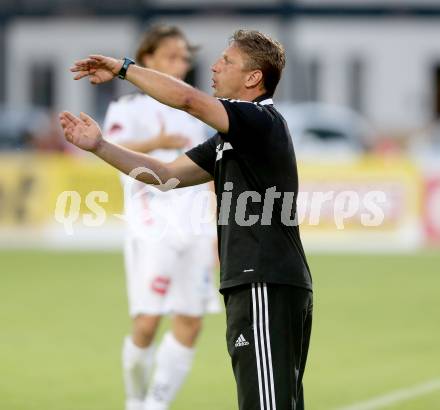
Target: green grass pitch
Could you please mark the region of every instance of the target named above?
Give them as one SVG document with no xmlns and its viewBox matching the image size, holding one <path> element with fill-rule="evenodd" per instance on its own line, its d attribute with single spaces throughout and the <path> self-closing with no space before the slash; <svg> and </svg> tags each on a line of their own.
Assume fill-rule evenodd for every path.
<svg viewBox="0 0 440 410">
<path fill-rule="evenodd" d="M 130 326 L 127 313 L 122 257 L 120 253 L 73 253 L 22 251 L 1 251 L 0 259 L 0 410 L 123 410 L 123 399 L 120 366 L 121 343 Z M 440 252 L 429 251 L 412 255 L 314 255 L 310 257 L 315 287 L 314 327 L 305 384 L 307 410 L 330 410 L 353 403 L 359 402 L 397 390 L 440 378 Z M 173 406 L 172 410 L 236 410 L 235 388 L 225 344 L 225 322 L 223 314 L 206 318 L 193 371 Z M 440 410 L 440 391 L 438 390 L 385 408 L 395 410 Z"/>
</svg>

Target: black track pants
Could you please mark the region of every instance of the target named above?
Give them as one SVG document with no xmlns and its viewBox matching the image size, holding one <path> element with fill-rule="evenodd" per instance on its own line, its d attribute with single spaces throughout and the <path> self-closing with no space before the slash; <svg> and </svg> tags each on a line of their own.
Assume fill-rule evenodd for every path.
<svg viewBox="0 0 440 410">
<path fill-rule="evenodd" d="M 228 289 L 224 293 L 227 321 L 227 343 L 237 385 L 239 410 L 304 410 L 302 382 L 308 352 L 312 321 L 313 300 L 311 291 L 295 286 L 260 283 L 256 283 Z"/>
</svg>

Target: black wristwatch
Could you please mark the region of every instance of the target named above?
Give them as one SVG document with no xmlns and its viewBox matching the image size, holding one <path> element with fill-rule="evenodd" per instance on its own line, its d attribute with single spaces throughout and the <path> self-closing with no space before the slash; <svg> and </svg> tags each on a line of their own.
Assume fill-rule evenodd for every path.
<svg viewBox="0 0 440 410">
<path fill-rule="evenodd" d="M 123 60 L 123 64 L 118 74 L 118 77 L 123 80 L 126 78 L 127 68 L 128 70 L 129 65 L 134 64 L 136 62 L 131 59 L 126 57 Z"/>
</svg>

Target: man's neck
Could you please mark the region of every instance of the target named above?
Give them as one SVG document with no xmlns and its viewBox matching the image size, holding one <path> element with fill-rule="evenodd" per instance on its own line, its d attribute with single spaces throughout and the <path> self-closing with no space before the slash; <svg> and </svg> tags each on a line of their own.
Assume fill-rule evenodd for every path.
<svg viewBox="0 0 440 410">
<path fill-rule="evenodd" d="M 268 94 L 266 90 L 261 90 L 257 92 L 244 92 L 237 96 L 231 97 L 231 99 L 233 99 L 252 102 L 257 100 L 259 101 L 266 98 L 271 98 L 272 96 Z"/>
<path fill-rule="evenodd" d="M 251 101 L 256 102 L 260 102 L 268 99 L 272 99 L 273 97 L 272 95 L 266 92 L 262 94 L 261 94 L 253 100 Z"/>
</svg>

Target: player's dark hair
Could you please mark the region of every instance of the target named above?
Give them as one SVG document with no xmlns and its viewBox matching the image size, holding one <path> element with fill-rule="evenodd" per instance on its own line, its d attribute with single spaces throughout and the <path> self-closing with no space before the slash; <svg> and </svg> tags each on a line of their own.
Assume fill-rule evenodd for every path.
<svg viewBox="0 0 440 410">
<path fill-rule="evenodd" d="M 273 95 L 281 77 L 282 71 L 285 65 L 286 60 L 284 47 L 277 41 L 267 35 L 255 30 L 244 30 L 243 29 L 235 32 L 229 41 L 234 44 L 248 56 L 246 67 L 247 70 L 261 70 L 263 77 L 263 81 L 264 87 L 268 94 Z"/>
<path fill-rule="evenodd" d="M 171 26 L 163 24 L 158 24 L 151 27 L 145 32 L 141 40 L 140 44 L 138 48 L 135 56 L 137 64 L 142 65 L 142 60 L 145 55 L 149 55 L 153 54 L 160 45 L 163 40 L 169 38 L 178 38 L 183 39 L 186 43 L 190 52 L 193 53 L 197 51 L 198 47 L 191 45 L 184 34 L 179 28 L 175 26 Z"/>
</svg>

